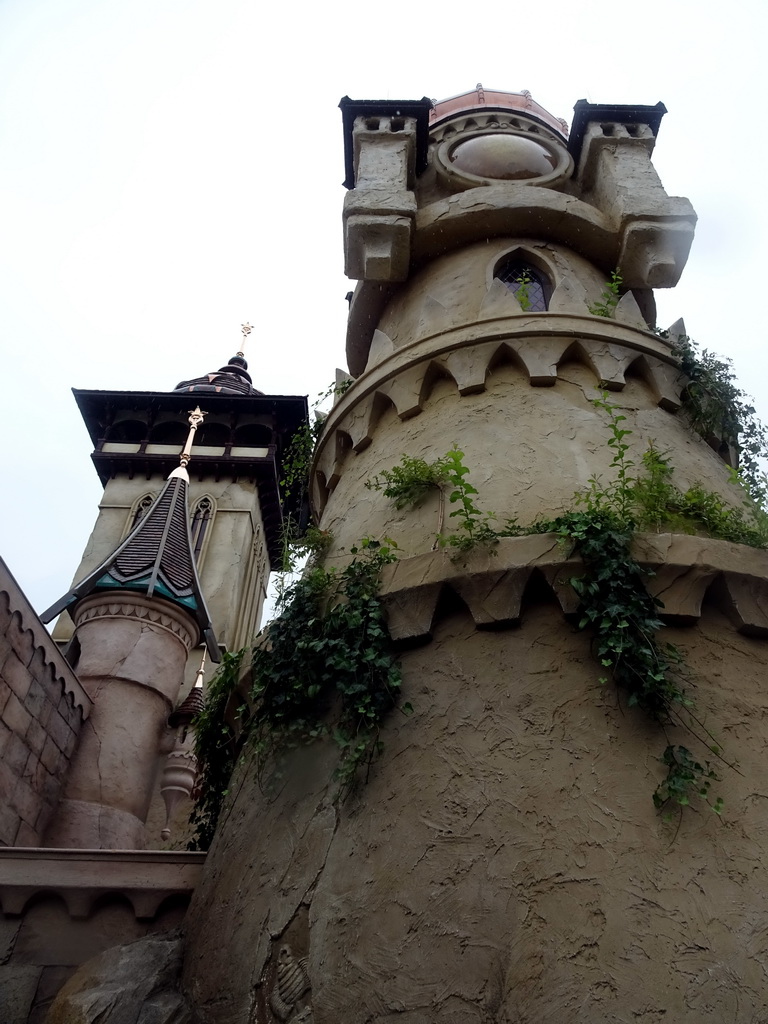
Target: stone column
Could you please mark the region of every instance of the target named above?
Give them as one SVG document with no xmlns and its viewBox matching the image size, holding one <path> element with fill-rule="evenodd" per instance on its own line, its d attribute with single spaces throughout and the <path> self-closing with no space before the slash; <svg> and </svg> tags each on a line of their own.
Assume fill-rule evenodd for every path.
<svg viewBox="0 0 768 1024">
<path fill-rule="evenodd" d="M 178 697 L 188 653 L 198 641 L 198 629 L 191 615 L 172 603 L 122 590 L 96 593 L 79 602 L 74 611 L 75 637 L 80 649 L 76 673 L 94 703 L 92 714 L 85 726 L 65 786 L 64 796 L 44 841 L 47 847 L 137 849 L 144 848 L 144 824 L 151 799 L 160 735 Z"/>
</svg>

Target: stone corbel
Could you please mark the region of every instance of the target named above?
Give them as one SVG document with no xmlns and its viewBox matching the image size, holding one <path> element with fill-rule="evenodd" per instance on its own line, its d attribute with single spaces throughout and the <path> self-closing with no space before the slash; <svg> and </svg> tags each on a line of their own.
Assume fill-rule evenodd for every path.
<svg viewBox="0 0 768 1024">
<path fill-rule="evenodd" d="M 617 264 L 626 286 L 634 288 L 648 288 L 671 287 L 677 284 L 688 258 L 694 234 L 695 215 L 692 210 L 689 216 L 671 217 L 663 221 L 635 219 L 631 214 L 625 219 Z M 680 204 L 683 200 L 669 200 Z"/>
<path fill-rule="evenodd" d="M 406 279 L 410 260 L 411 242 L 416 206 L 413 184 L 416 154 L 416 119 L 412 117 L 360 117 L 355 118 L 352 136 L 354 150 L 355 186 L 346 196 L 344 206 L 345 273 L 351 278 L 360 280 L 397 281 Z"/>
<path fill-rule="evenodd" d="M 589 121 L 585 129 L 578 168 L 578 180 L 585 200 L 605 214 L 613 221 L 619 234 L 617 265 L 620 269 L 625 286 L 629 288 L 671 287 L 677 284 L 688 257 L 693 237 L 696 216 L 689 200 L 668 196 L 650 159 L 655 143 L 654 129 L 648 123 L 623 123 L 619 120 Z"/>
</svg>

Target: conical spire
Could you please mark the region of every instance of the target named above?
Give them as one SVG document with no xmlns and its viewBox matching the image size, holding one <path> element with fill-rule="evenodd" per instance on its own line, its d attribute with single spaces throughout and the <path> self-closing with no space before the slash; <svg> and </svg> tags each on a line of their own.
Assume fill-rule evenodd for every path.
<svg viewBox="0 0 768 1024">
<path fill-rule="evenodd" d="M 195 618 L 203 636 L 212 661 L 219 662 L 219 654 L 208 610 L 203 597 L 194 559 L 190 528 L 187 497 L 189 479 L 186 467 L 189 460 L 194 434 L 204 415 L 198 408 L 190 414 L 190 435 L 181 456 L 181 465 L 171 472 L 161 492 L 124 541 L 89 575 L 42 614 L 42 621 L 47 622 L 92 592 L 100 590 L 123 589 L 138 591 L 149 597 L 160 596 L 187 609 Z"/>
</svg>

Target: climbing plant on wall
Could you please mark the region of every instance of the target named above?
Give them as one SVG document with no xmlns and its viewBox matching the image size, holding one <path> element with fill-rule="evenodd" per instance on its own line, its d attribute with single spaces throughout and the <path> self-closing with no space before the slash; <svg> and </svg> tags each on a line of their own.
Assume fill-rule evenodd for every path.
<svg viewBox="0 0 768 1024">
<path fill-rule="evenodd" d="M 580 628 L 590 630 L 603 682 L 611 681 L 665 730 L 671 725 L 683 726 L 705 752 L 696 756 L 687 746 L 668 742 L 660 759 L 667 773 L 652 796 L 657 807 L 684 806 L 699 797 L 720 814 L 723 800 L 710 792 L 718 777 L 708 755 L 727 763 L 701 720 L 686 687 L 687 678 L 681 650 L 664 640 L 659 605 L 644 586 L 648 573 L 634 558 L 631 547 L 638 530 L 667 530 L 696 533 L 758 547 L 768 547 L 765 479 L 759 461 L 766 453 L 766 434 L 746 396 L 735 386 L 730 365 L 696 349 L 685 337 L 676 343 L 687 378 L 686 403 L 693 426 L 702 433 L 740 441 L 740 477 L 750 497 L 729 502 L 698 484 L 682 490 L 676 486 L 670 454 L 651 443 L 637 464 L 631 458 L 625 417 L 605 392 L 592 402 L 607 418 L 612 456 L 608 480 L 593 478 L 565 513 L 523 527 L 513 518 L 499 524 L 493 512 L 484 508 L 458 445 L 433 462 L 407 455 L 366 483 L 401 509 L 416 506 L 431 492 L 440 496 L 435 543 L 452 549 L 454 557 L 465 557 L 479 545 L 493 551 L 501 537 L 552 531 L 580 554 L 584 571 L 571 580 L 581 604 Z M 314 556 L 304 573 L 282 591 L 277 619 L 260 635 L 253 650 L 231 656 L 214 682 L 198 731 L 198 752 L 205 781 L 196 819 L 200 845 L 209 841 L 238 751 L 249 744 L 261 765 L 280 748 L 331 736 L 341 754 L 336 773 L 340 794 L 348 790 L 381 750 L 380 727 L 384 717 L 399 702 L 400 672 L 391 647 L 378 587 L 381 568 L 397 557 L 396 544 L 367 539 L 351 550 L 351 562 L 339 570 L 322 565 L 330 537 L 311 526 L 303 543 Z M 284 460 L 282 486 L 287 494 L 305 487 L 320 425 L 297 436 Z M 248 699 L 241 702 L 238 741 L 222 715 L 242 667 L 248 665 L 252 682 Z M 609 316 L 618 298 L 621 278 L 614 274 L 606 301 Z"/>
<path fill-rule="evenodd" d="M 379 592 L 379 572 L 397 556 L 392 545 L 367 538 L 351 549 L 351 561 L 342 568 L 324 567 L 318 558 L 278 598 L 277 616 L 259 635 L 253 648 L 229 655 L 209 688 L 205 708 L 197 722 L 196 751 L 201 769 L 203 794 L 192 819 L 197 826 L 195 848 L 205 848 L 210 841 L 237 759 L 244 752 L 254 754 L 258 770 L 283 750 L 326 737 L 337 745 L 339 756 L 334 776 L 338 785 L 337 795 L 342 798 L 360 777 L 366 777 L 372 763 L 384 747 L 380 735 L 382 721 L 400 702 L 401 674 L 394 653 Z M 227 707 L 238 715 L 238 738 L 227 724 Z M 409 715 L 412 706 L 405 702 L 399 709 Z M 250 676 L 250 685 L 243 684 L 243 675 Z"/>
<path fill-rule="evenodd" d="M 539 519 L 525 528 L 512 518 L 499 528 L 494 513 L 480 510 L 478 492 L 466 479 L 470 472 L 458 447 L 431 463 L 404 456 L 399 465 L 378 474 L 367 486 L 380 490 L 400 508 L 419 502 L 429 490 L 439 490 L 453 509 L 447 519 L 456 518 L 459 526 L 452 535 L 441 534 L 441 541 L 464 555 L 480 544 L 492 550 L 502 537 L 553 531 L 579 554 L 585 569 L 570 581 L 581 601 L 580 628 L 592 631 L 594 653 L 602 670 L 601 682 L 611 681 L 626 695 L 628 706 L 637 705 L 665 729 L 670 725 L 683 726 L 708 753 L 724 762 L 718 746 L 701 721 L 685 688 L 684 660 L 679 648 L 663 640 L 659 602 L 649 594 L 645 584 L 648 574 L 631 553 L 637 531 L 671 529 L 761 547 L 768 547 L 768 534 L 762 512 L 750 499 L 733 505 L 697 484 L 683 491 L 673 483 L 674 471 L 669 454 L 650 444 L 637 466 L 630 456 L 630 431 L 618 405 L 603 391 L 592 404 L 608 418 L 607 444 L 612 454 L 608 479 L 592 478 L 587 488 L 575 494 L 573 508 L 552 519 Z M 719 777 L 706 757 L 696 758 L 687 747 L 669 743 L 660 759 L 668 772 L 653 794 L 654 802 L 661 809 L 670 803 L 685 806 L 698 796 L 720 814 L 723 799 L 711 797 L 711 784 Z"/>
</svg>

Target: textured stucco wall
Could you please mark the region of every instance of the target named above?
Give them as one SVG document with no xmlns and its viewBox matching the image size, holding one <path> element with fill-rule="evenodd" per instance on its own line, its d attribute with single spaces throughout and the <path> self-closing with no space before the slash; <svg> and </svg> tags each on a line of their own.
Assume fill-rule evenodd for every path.
<svg viewBox="0 0 768 1024">
<path fill-rule="evenodd" d="M 277 948 L 284 941 L 308 961 L 314 1024 L 370 1024 L 395 1020 L 409 1024 L 545 1024 L 673 1020 L 688 1024 L 759 1021 L 764 1008 L 768 876 L 762 856 L 768 832 L 764 678 L 768 652 L 765 642 L 737 635 L 716 608 L 709 606 L 697 627 L 665 631 L 684 649 L 699 713 L 743 774 L 723 768 L 724 821 L 705 809 L 667 822 L 654 811 L 650 795 L 665 773 L 658 760 L 666 743 L 664 732 L 599 686 L 587 636 L 574 631 L 552 605 L 533 600 L 518 630 L 478 632 L 462 608 L 446 608 L 431 644 L 403 654 L 404 697 L 415 705 L 412 717 L 391 716 L 384 731 L 385 753 L 358 794 L 339 808 L 332 805 L 331 752 L 324 746 L 288 754 L 281 777 L 267 775 L 259 788 L 251 764 L 243 767 L 190 912 L 185 967 L 186 987 L 204 1024 L 232 1024 L 248 1019 L 267 1021 L 266 1001 Z M 694 745 L 684 731 L 671 731 L 670 740 Z"/>
<path fill-rule="evenodd" d="M 402 453 L 434 461 L 456 443 L 464 453 L 470 481 L 478 490 L 477 505 L 496 514 L 500 525 L 508 517 L 517 517 L 522 526 L 572 507 L 574 492 L 585 487 L 593 474 L 609 481 L 612 453 L 607 415 L 590 404 L 598 394 L 595 373 L 579 362 L 568 361 L 560 365 L 556 385 L 548 388 L 532 388 L 524 371 L 511 360 L 491 369 L 484 392 L 459 396 L 454 381 L 436 378 L 419 414 L 402 422 L 391 407 L 379 418 L 371 444 L 360 453 L 349 452 L 342 463 L 339 481 L 329 498 L 320 524 L 337 538 L 331 555 L 365 536 L 394 538 L 406 556 L 431 549 L 439 523 L 437 496 L 429 496 L 418 509 L 397 511 L 383 493 L 365 488 L 365 482 L 398 463 Z M 669 451 L 675 470 L 673 481 L 683 489 L 700 481 L 736 506 L 742 501 L 741 491 L 730 483 L 728 468 L 705 442 L 687 428 L 684 417 L 661 410 L 645 381 L 631 377 L 623 390 L 609 396 L 628 419 L 621 426 L 634 432 L 627 439 L 636 465 L 651 440 L 662 451 Z M 447 507 L 445 530 L 455 528 Z"/>
</svg>

